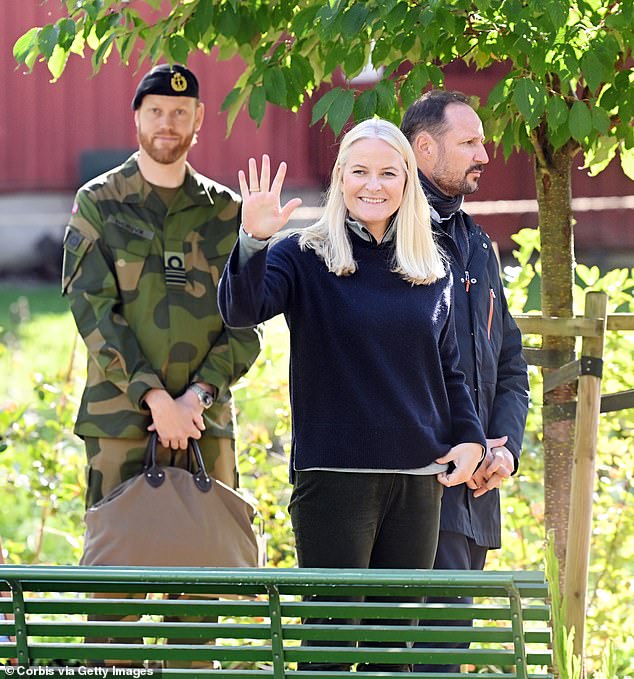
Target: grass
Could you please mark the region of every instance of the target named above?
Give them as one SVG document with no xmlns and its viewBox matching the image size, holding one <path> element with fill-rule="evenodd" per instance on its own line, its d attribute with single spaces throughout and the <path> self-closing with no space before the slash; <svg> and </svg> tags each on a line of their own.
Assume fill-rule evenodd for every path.
<svg viewBox="0 0 634 679">
<path fill-rule="evenodd" d="M 53 378 L 64 375 L 69 368 L 76 336 L 75 326 L 66 301 L 61 296 L 58 285 L 13 285 L 0 287 L 0 339 L 5 346 L 0 356 L 0 384 L 4 385 L 0 394 L 0 404 L 5 401 L 24 402 L 32 397 L 31 375 L 41 373 Z"/>
</svg>

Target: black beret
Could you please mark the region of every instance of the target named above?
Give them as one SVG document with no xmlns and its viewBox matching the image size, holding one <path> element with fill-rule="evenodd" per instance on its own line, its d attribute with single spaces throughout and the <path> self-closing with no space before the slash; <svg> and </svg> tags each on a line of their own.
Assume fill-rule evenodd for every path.
<svg viewBox="0 0 634 679">
<path fill-rule="evenodd" d="M 150 94 L 169 96 L 182 96 L 198 98 L 199 94 L 199 84 L 195 75 L 187 67 L 177 64 L 171 66 L 167 64 L 162 64 L 155 67 L 143 77 L 138 86 L 132 102 L 132 109 L 137 110 L 140 106 L 144 96 Z"/>
</svg>

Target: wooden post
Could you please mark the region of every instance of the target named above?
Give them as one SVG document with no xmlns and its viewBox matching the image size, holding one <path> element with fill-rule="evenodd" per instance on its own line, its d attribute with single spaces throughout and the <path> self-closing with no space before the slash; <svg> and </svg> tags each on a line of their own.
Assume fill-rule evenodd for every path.
<svg viewBox="0 0 634 679">
<path fill-rule="evenodd" d="M 603 330 L 599 336 L 583 337 L 581 353 L 581 373 L 578 383 L 578 389 L 569 524 L 566 557 L 566 569 L 564 587 L 564 599 L 566 607 L 566 622 L 568 629 L 575 627 L 574 652 L 581 657 L 583 668 L 586 602 L 592 518 L 595 465 L 601 394 L 601 373 L 607 313 L 607 294 L 600 292 L 587 292 L 585 318 L 601 321 Z"/>
</svg>

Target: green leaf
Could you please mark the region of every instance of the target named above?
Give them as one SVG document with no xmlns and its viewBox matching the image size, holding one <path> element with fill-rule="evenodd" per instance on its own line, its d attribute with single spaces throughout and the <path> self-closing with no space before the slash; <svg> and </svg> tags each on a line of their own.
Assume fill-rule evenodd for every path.
<svg viewBox="0 0 634 679">
<path fill-rule="evenodd" d="M 366 21 L 369 11 L 366 7 L 361 4 L 354 4 L 343 14 L 342 27 L 344 35 L 351 38 L 356 37 Z"/>
<path fill-rule="evenodd" d="M 75 38 L 76 30 L 76 25 L 73 20 L 67 18 L 61 19 L 56 23 L 59 28 L 58 46 L 64 50 L 69 50 Z"/>
<path fill-rule="evenodd" d="M 406 79 L 401 86 L 399 91 L 402 107 L 406 108 L 420 97 L 428 81 L 428 72 L 425 64 L 419 63 L 414 66 L 410 71 Z"/>
<path fill-rule="evenodd" d="M 374 67 L 377 68 L 384 64 L 391 49 L 391 41 L 382 38 L 377 40 L 372 51 L 371 57 Z"/>
<path fill-rule="evenodd" d="M 506 77 L 497 82 L 489 94 L 487 102 L 487 107 L 494 108 L 502 104 L 506 107 L 508 97 L 514 81 L 511 77 Z"/>
<path fill-rule="evenodd" d="M 86 12 L 87 15 L 91 21 L 91 23 L 96 21 L 99 13 L 102 9 L 103 3 L 98 0 L 96 2 L 92 1 L 88 2 L 82 2 L 81 9 Z"/>
<path fill-rule="evenodd" d="M 248 11 L 240 11 L 238 14 L 239 28 L 235 35 L 236 43 L 241 44 L 248 43 L 259 38 L 260 31 L 264 32 L 266 27 L 258 24 Z"/>
<path fill-rule="evenodd" d="M 240 17 L 230 5 L 224 5 L 223 9 L 219 11 L 219 15 L 217 19 L 217 27 L 219 32 L 226 36 L 233 36 L 237 34 L 240 29 Z"/>
<path fill-rule="evenodd" d="M 246 100 L 248 95 L 248 88 L 240 87 L 236 87 L 228 95 L 223 102 L 221 110 L 228 110 L 227 129 L 226 137 L 229 137 L 234 123 Z"/>
<path fill-rule="evenodd" d="M 168 43 L 168 47 L 171 55 L 176 63 L 185 64 L 189 55 L 191 44 L 182 36 L 177 34 L 170 36 Z"/>
<path fill-rule="evenodd" d="M 337 137 L 352 114 L 354 103 L 354 94 L 352 90 L 340 90 L 337 96 L 328 110 L 328 122 L 333 131 Z"/>
<path fill-rule="evenodd" d="M 130 33 L 123 38 L 117 38 L 116 43 L 117 48 L 119 52 L 121 61 L 125 64 L 129 64 L 128 63 L 136 42 L 136 36 L 134 33 Z"/>
<path fill-rule="evenodd" d="M 214 13 L 214 3 L 210 2 L 199 2 L 185 25 L 184 31 L 186 36 L 194 45 L 201 41 L 211 26 L 213 21 Z"/>
<path fill-rule="evenodd" d="M 390 80 L 383 80 L 378 83 L 375 89 L 377 96 L 377 114 L 381 117 L 388 118 L 391 114 L 395 106 L 396 101 L 395 86 L 394 82 Z"/>
<path fill-rule="evenodd" d="M 320 7 L 315 4 L 299 11 L 293 18 L 291 28 L 294 35 L 299 36 L 303 36 L 306 32 L 314 27 L 315 20 Z"/>
<path fill-rule="evenodd" d="M 234 87 L 225 98 L 221 106 L 221 111 L 224 111 L 228 109 L 238 101 L 244 90 L 244 88 Z"/>
<path fill-rule="evenodd" d="M 591 111 L 593 127 L 603 135 L 607 134 L 611 125 L 610 115 L 602 108 L 598 106 L 595 101 Z"/>
<path fill-rule="evenodd" d="M 428 64 L 427 68 L 429 76 L 429 79 L 436 88 L 442 87 L 444 80 L 444 75 L 441 69 L 437 65 L 433 64 Z"/>
<path fill-rule="evenodd" d="M 397 57 L 399 58 L 395 59 L 388 64 L 384 66 L 383 73 L 385 78 L 389 78 L 403 63 L 402 57 Z"/>
<path fill-rule="evenodd" d="M 548 0 L 545 5 L 550 22 L 555 31 L 559 30 L 561 28 L 566 24 L 570 10 L 570 0 Z"/>
<path fill-rule="evenodd" d="M 407 2 L 401 1 L 396 4 L 396 5 L 389 13 L 385 19 L 386 28 L 391 32 L 393 32 L 398 28 L 399 28 L 404 21 L 409 11 Z"/>
<path fill-rule="evenodd" d="M 503 152 L 506 161 L 508 160 L 517 144 L 518 144 L 517 137 L 517 130 L 520 120 L 516 119 L 509 122 L 509 123 L 505 128 L 501 140 Z"/>
<path fill-rule="evenodd" d="M 545 109 L 546 97 L 543 87 L 529 78 L 521 78 L 516 83 L 513 92 L 513 101 L 531 129 L 537 126 L 539 120 Z"/>
<path fill-rule="evenodd" d="M 13 49 L 13 56 L 18 63 L 25 63 L 29 57 L 29 55 L 37 49 L 38 36 L 40 29 L 39 27 L 33 27 L 19 38 L 15 43 Z"/>
<path fill-rule="evenodd" d="M 313 107 L 311 125 L 313 125 L 327 114 L 335 99 L 342 90 L 340 87 L 336 87 L 325 93 L 316 103 Z"/>
<path fill-rule="evenodd" d="M 567 122 L 569 110 L 567 105 L 562 97 L 554 94 L 553 96 L 549 97 L 546 106 L 546 114 L 549 130 L 556 130 Z"/>
<path fill-rule="evenodd" d="M 618 108 L 621 99 L 620 94 L 616 87 L 612 85 L 603 90 L 599 98 L 599 103 L 602 108 L 609 112 Z"/>
<path fill-rule="evenodd" d="M 594 51 L 587 51 L 582 57 L 580 63 L 586 82 L 593 93 L 597 90 L 604 80 L 605 74 L 603 65 L 597 55 Z"/>
<path fill-rule="evenodd" d="M 343 69 L 348 79 L 349 79 L 359 74 L 367 62 L 367 57 L 365 49 L 359 45 L 352 49 L 350 49 L 343 62 Z"/>
<path fill-rule="evenodd" d="M 281 69 L 285 80 L 287 94 L 285 106 L 294 111 L 304 102 L 308 90 L 306 82 L 302 79 L 300 69 L 290 67 Z"/>
<path fill-rule="evenodd" d="M 58 40 L 59 34 L 59 26 L 50 24 L 41 29 L 38 35 L 37 42 L 38 49 L 47 60 L 51 57 Z"/>
<path fill-rule="evenodd" d="M 255 121 L 259 127 L 263 119 L 266 107 L 266 94 L 263 86 L 255 86 L 253 89 L 249 98 L 249 102 L 248 109 L 250 117 Z"/>
<path fill-rule="evenodd" d="M 406 55 L 413 47 L 416 41 L 416 34 L 412 32 L 405 35 L 401 41 L 399 47 L 401 54 Z"/>
<path fill-rule="evenodd" d="M 355 121 L 359 122 L 373 117 L 376 111 L 378 99 L 375 89 L 363 91 L 356 99 L 354 105 L 353 112 Z"/>
<path fill-rule="evenodd" d="M 630 179 L 634 181 L 634 148 L 625 149 L 622 144 L 619 151 L 620 155 L 621 164 L 623 171 Z"/>
<path fill-rule="evenodd" d="M 599 136 L 592 146 L 585 151 L 585 163 L 584 167 L 589 170 L 588 175 L 595 176 L 605 169 L 615 156 L 619 143 L 617 137 Z"/>
<path fill-rule="evenodd" d="M 263 81 L 266 99 L 272 103 L 281 106 L 285 106 L 287 98 L 287 89 L 286 80 L 280 68 L 272 67 L 265 70 L 263 76 Z"/>
<path fill-rule="evenodd" d="M 95 33 L 98 39 L 100 40 L 114 28 L 120 25 L 123 17 L 119 12 L 112 12 L 100 18 L 95 25 Z"/>
<path fill-rule="evenodd" d="M 302 54 L 293 54 L 291 57 L 291 62 L 290 66 L 293 71 L 298 73 L 298 77 L 304 88 L 310 83 L 314 82 L 314 73 L 310 63 Z"/>
<path fill-rule="evenodd" d="M 102 63 L 106 62 L 112 48 L 115 37 L 115 33 L 110 33 L 99 45 L 93 54 L 92 59 L 93 68 L 97 73 Z"/>
<path fill-rule="evenodd" d="M 583 101 L 577 101 L 571 106 L 569 117 L 569 126 L 572 137 L 582 144 L 592 130 L 592 117 L 588 107 Z"/>
<path fill-rule="evenodd" d="M 324 60 L 324 74 L 329 74 L 338 69 L 348 53 L 348 47 L 343 42 L 338 44 L 331 44 Z"/>
<path fill-rule="evenodd" d="M 70 52 L 59 45 L 56 45 L 51 56 L 48 60 L 47 65 L 49 70 L 53 77 L 53 82 L 59 78 L 63 72 L 69 57 Z"/>
<path fill-rule="evenodd" d="M 568 122 L 567 124 L 560 125 L 557 129 L 553 130 L 549 129 L 548 139 L 555 150 L 557 150 L 562 147 L 570 140 L 571 134 Z"/>
</svg>

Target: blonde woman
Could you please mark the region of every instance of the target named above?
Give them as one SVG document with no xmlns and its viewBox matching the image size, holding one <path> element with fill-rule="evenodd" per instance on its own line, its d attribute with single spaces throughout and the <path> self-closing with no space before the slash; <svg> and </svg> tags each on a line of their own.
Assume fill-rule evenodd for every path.
<svg viewBox="0 0 634 679">
<path fill-rule="evenodd" d="M 281 208 L 280 197 L 286 166 L 282 163 L 271 184 L 269 159 L 264 155 L 259 176 L 254 158 L 249 161 L 249 179 L 240 171 L 243 231 L 219 285 L 220 310 L 228 326 L 248 327 L 284 312 L 291 333 L 291 398 L 293 425 L 291 472 L 294 488 L 289 507 L 300 567 L 432 568 L 436 548 L 442 488 L 468 481 L 483 455 L 485 439 L 462 377 L 456 366 L 458 357 L 451 308 L 451 281 L 432 237 L 428 206 L 417 178 L 416 163 L 409 143 L 394 124 L 376 119 L 358 124 L 342 139 L 322 219 L 306 230 L 279 232 L 301 201 L 294 199 Z"/>
<path fill-rule="evenodd" d="M 295 198 L 280 208 L 280 195 L 286 168 L 283 162 L 271 184 L 269 158 L 264 155 L 259 176 L 254 158 L 249 160 L 249 177 L 238 173 L 243 202 L 241 235 L 223 275 L 219 291 L 220 310 L 228 326 L 249 327 L 284 312 L 291 334 L 291 399 L 293 423 L 291 474 L 294 486 L 290 509 L 300 567 L 395 567 L 432 568 L 436 546 L 442 488 L 468 481 L 482 456 L 485 439 L 461 374 L 456 368 L 457 352 L 451 307 L 451 281 L 432 237 L 428 206 L 418 179 L 412 148 L 395 125 L 375 118 L 358 124 L 342 139 L 322 219 L 304 230 L 278 233 L 301 201 Z"/>
<path fill-rule="evenodd" d="M 395 125 L 378 119 L 362 122 L 348 132 L 341 142 L 322 219 L 306 229 L 280 231 L 301 201 L 297 198 L 280 207 L 280 194 L 287 166 L 282 162 L 271 184 L 269 158 L 263 155 L 260 174 L 253 158 L 249 160 L 248 179 L 243 171 L 238 172 L 243 202 L 241 233 L 219 285 L 219 306 L 227 326 L 249 327 L 284 312 L 291 334 L 291 400 L 293 424 L 291 475 L 294 487 L 289 508 L 300 567 L 373 568 L 432 568 L 437 543 L 442 488 L 468 481 L 483 455 L 485 438 L 457 364 L 458 354 L 451 310 L 451 280 L 432 236 L 429 209 L 418 180 L 415 160 L 409 143 Z"/>
</svg>

